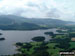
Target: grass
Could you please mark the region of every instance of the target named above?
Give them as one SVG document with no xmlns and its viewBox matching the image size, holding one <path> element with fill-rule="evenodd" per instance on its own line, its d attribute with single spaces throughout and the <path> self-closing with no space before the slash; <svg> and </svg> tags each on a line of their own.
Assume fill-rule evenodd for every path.
<svg viewBox="0 0 75 56">
<path fill-rule="evenodd" d="M 57 43 L 49 43 L 46 45 L 50 48 L 54 48 L 56 44 Z"/>
<path fill-rule="evenodd" d="M 71 44 L 70 48 L 75 48 L 75 42 L 70 42 L 70 46 Z"/>
<path fill-rule="evenodd" d="M 49 54 L 51 54 L 53 56 L 58 56 L 59 54 L 59 50 L 61 50 L 57 48 L 55 49 L 48 49 Z"/>
<path fill-rule="evenodd" d="M 51 53 L 51 56 L 59 56 L 59 54 L 58 54 L 60 49 L 59 48 L 55 48 L 54 50 L 54 48 L 57 43 L 48 43 L 47 46 L 49 47 L 48 51 L 50 55 Z"/>
<path fill-rule="evenodd" d="M 41 42 L 31 42 L 31 45 L 38 46 L 36 45 L 41 45 L 43 43 Z"/>
</svg>

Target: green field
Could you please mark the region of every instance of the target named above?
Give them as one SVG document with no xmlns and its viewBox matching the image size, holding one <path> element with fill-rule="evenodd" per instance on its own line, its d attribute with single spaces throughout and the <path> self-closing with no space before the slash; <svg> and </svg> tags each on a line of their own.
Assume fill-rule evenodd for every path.
<svg viewBox="0 0 75 56">
<path fill-rule="evenodd" d="M 71 44 L 70 48 L 75 48 L 75 42 L 70 42 L 70 46 Z"/>
</svg>

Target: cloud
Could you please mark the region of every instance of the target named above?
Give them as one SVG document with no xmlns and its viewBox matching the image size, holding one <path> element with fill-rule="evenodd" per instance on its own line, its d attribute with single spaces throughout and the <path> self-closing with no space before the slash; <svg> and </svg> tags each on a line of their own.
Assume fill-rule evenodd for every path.
<svg viewBox="0 0 75 56">
<path fill-rule="evenodd" d="M 32 17 L 36 18 L 34 17 L 41 18 L 48 18 L 46 17 L 51 18 L 55 18 L 65 20 L 73 19 L 74 21 L 75 15 L 75 9 L 74 4 L 75 6 L 75 1 L 74 0 L 70 1 L 72 0 L 0 0 L 0 16 L 2 14 L 6 14 L 6 15 L 10 14 L 13 15 L 17 15 L 25 17 L 34 18 Z"/>
</svg>

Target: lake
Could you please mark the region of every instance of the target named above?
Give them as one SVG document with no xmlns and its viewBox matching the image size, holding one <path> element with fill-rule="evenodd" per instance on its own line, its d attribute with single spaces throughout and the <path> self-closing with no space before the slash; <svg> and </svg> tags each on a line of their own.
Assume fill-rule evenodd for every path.
<svg viewBox="0 0 75 56">
<path fill-rule="evenodd" d="M 3 37 L 7 40 L 1 41 L 0 42 L 0 55 L 4 55 L 13 54 L 17 53 L 16 48 L 16 46 L 14 44 L 17 42 L 29 42 L 33 40 L 30 40 L 34 37 L 39 36 L 45 36 L 46 37 L 46 41 L 50 39 L 50 36 L 44 34 L 44 32 L 49 32 L 47 31 L 51 32 L 49 31 L 56 32 L 56 29 L 48 29 L 46 30 L 38 30 L 26 31 L 12 30 L 0 30 L 0 33 L 4 34 L 1 36 L 0 37 Z"/>
</svg>

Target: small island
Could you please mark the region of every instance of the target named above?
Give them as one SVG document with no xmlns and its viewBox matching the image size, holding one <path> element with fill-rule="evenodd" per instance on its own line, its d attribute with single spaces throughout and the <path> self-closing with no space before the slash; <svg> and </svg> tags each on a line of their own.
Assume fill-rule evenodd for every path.
<svg viewBox="0 0 75 56">
<path fill-rule="evenodd" d="M 1 36 L 3 34 L 1 33 L 0 33 Z"/>
<path fill-rule="evenodd" d="M 44 34 L 52 36 L 55 34 L 52 32 L 45 32 Z"/>
<path fill-rule="evenodd" d="M 5 38 L 0 38 L 0 40 L 5 40 Z"/>
</svg>

